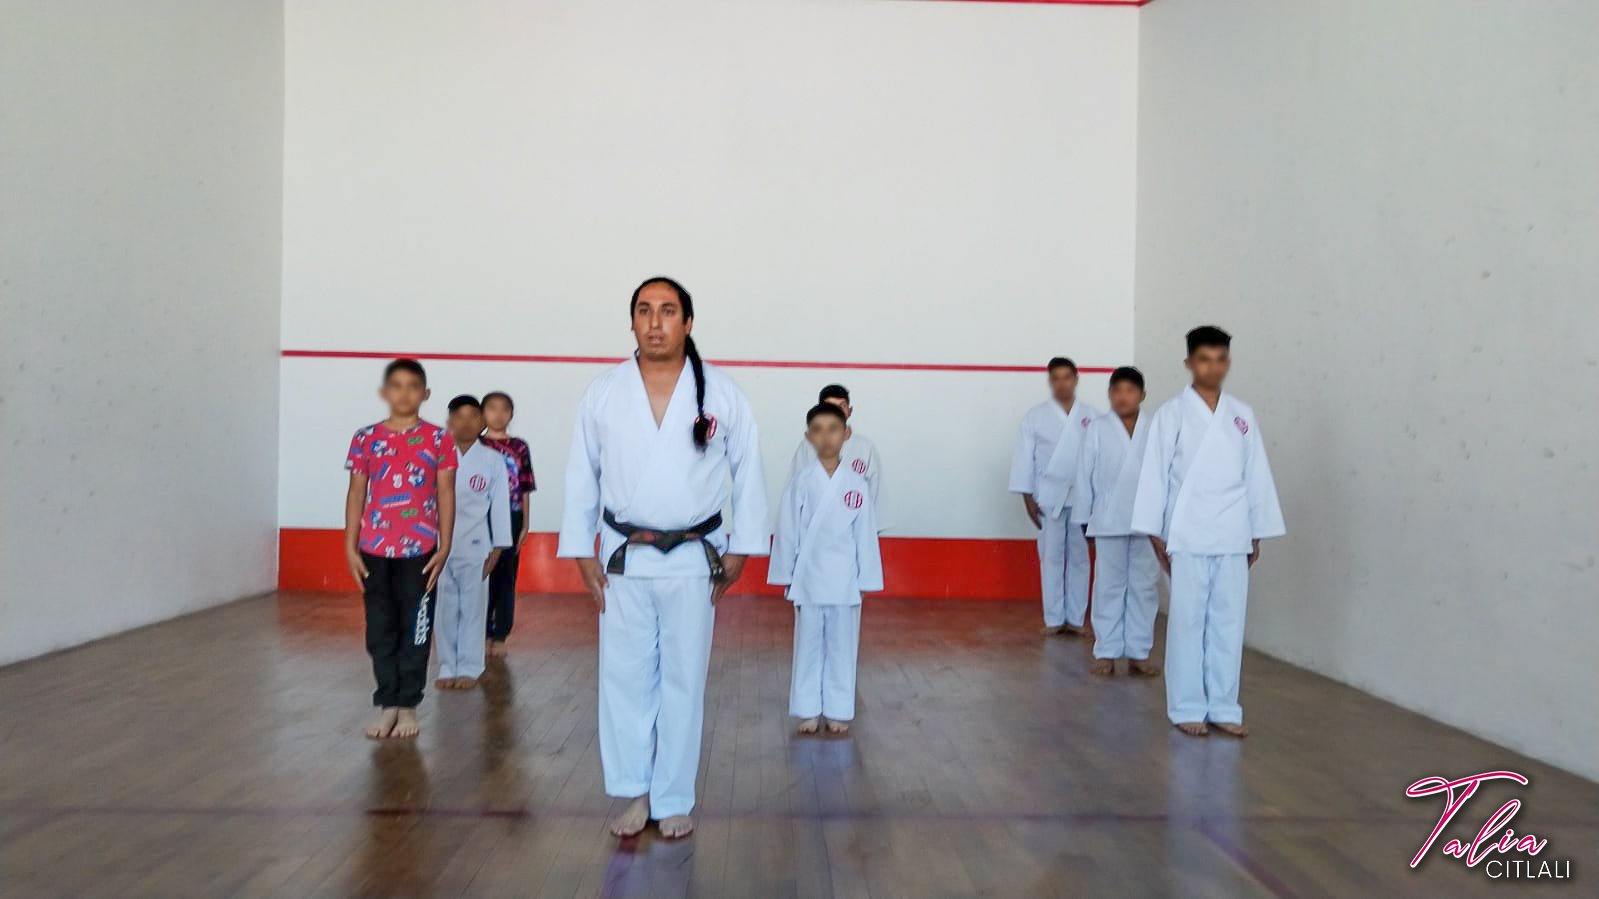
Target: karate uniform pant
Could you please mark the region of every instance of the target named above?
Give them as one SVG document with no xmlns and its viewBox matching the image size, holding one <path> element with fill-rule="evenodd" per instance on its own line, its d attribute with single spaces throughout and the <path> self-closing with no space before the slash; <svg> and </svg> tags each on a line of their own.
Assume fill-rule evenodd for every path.
<svg viewBox="0 0 1599 899">
<path fill-rule="evenodd" d="M 432 556 L 431 552 L 415 558 L 387 558 L 361 553 L 368 572 L 363 591 L 366 625 L 366 648 L 371 658 L 377 687 L 373 695 L 374 706 L 413 708 L 422 700 L 431 645 L 434 596 L 424 592 L 427 578 L 421 570 Z"/>
<path fill-rule="evenodd" d="M 1095 538 L 1094 580 L 1091 613 L 1095 637 L 1094 656 L 1098 659 L 1147 659 L 1153 645 L 1158 603 L 1156 584 L 1159 568 L 1153 548 L 1146 536 L 1102 536 Z"/>
<path fill-rule="evenodd" d="M 510 635 L 514 622 L 516 584 L 519 562 L 519 548 L 514 542 L 512 547 L 502 552 L 491 574 L 489 582 L 489 606 L 487 614 L 485 631 L 487 639 L 503 642 Z M 511 540 L 515 540 L 520 536 L 524 518 L 522 511 L 511 511 Z"/>
<path fill-rule="evenodd" d="M 1083 626 L 1088 604 L 1090 568 L 1087 544 L 1080 525 L 1069 524 L 1071 510 L 1067 507 L 1058 518 L 1044 518 L 1038 539 L 1044 620 L 1045 626 L 1058 628 L 1066 623 L 1078 629 Z"/>
<path fill-rule="evenodd" d="M 689 814 L 693 808 L 703 729 L 704 698 L 714 621 L 708 576 L 647 578 L 610 575 L 599 632 L 599 743 L 606 794 L 623 799 L 649 795 L 652 818 Z"/>
<path fill-rule="evenodd" d="M 1169 719 L 1174 723 L 1207 721 L 1241 725 L 1243 713 L 1238 699 L 1248 586 L 1247 554 L 1201 555 L 1178 553 L 1171 555 L 1171 593 L 1168 621 L 1165 672 Z"/>
<path fill-rule="evenodd" d="M 796 605 L 790 704 L 790 715 L 801 718 L 825 717 L 835 721 L 852 721 L 855 713 L 855 695 L 861 604 L 848 605 Z"/>
<path fill-rule="evenodd" d="M 436 609 L 437 653 L 439 661 L 438 678 L 479 678 L 485 668 L 485 648 L 483 636 L 489 598 L 489 582 L 483 575 L 484 559 L 458 558 L 451 556 L 439 581 Z"/>
</svg>

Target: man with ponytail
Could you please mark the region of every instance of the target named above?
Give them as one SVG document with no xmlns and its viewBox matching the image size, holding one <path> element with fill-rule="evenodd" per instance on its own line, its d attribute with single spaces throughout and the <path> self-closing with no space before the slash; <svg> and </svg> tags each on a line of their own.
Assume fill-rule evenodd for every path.
<svg viewBox="0 0 1599 899">
<path fill-rule="evenodd" d="M 747 556 L 769 553 L 768 511 L 755 422 L 747 399 L 731 380 L 701 358 L 690 334 L 695 316 L 691 295 L 673 279 L 658 277 L 647 280 L 634 291 L 629 308 L 637 349 L 633 356 L 593 381 L 581 401 L 569 456 L 558 557 L 574 559 L 600 615 L 599 722 L 600 753 L 607 795 L 631 800 L 609 826 L 613 835 L 631 838 L 657 819 L 663 837 L 676 838 L 690 834 L 703 727 L 704 697 L 716 602 L 741 575 Z M 734 521 L 730 527 L 721 514 L 731 498 Z"/>
</svg>

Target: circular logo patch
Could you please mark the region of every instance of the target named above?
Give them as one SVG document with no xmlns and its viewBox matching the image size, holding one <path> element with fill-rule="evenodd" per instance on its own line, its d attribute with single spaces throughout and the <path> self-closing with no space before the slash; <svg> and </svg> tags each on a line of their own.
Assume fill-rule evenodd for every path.
<svg viewBox="0 0 1599 899">
<path fill-rule="evenodd" d="M 1234 417 L 1234 424 L 1242 434 L 1247 435 L 1249 431 L 1249 424 L 1240 417 Z"/>
<path fill-rule="evenodd" d="M 468 482 L 470 489 L 480 493 L 486 490 L 488 486 L 487 480 L 481 474 L 475 474 L 470 477 Z"/>
<path fill-rule="evenodd" d="M 859 491 L 850 490 L 845 493 L 843 497 L 845 505 L 851 509 L 860 509 L 864 501 L 863 495 Z"/>
<path fill-rule="evenodd" d="M 864 475 L 867 469 L 867 465 L 864 459 L 857 458 L 852 462 L 851 467 L 854 472 Z"/>
<path fill-rule="evenodd" d="M 715 436 L 717 429 L 717 419 L 713 416 L 708 415 L 703 417 L 706 424 L 706 437 L 709 439 Z"/>
</svg>

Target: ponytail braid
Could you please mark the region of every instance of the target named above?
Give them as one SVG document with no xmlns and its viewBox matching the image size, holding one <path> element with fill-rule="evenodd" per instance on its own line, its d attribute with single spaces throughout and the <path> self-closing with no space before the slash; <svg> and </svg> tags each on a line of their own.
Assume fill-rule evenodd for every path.
<svg viewBox="0 0 1599 899">
<path fill-rule="evenodd" d="M 706 416 L 704 406 L 706 387 L 703 361 L 691 336 L 685 335 L 685 353 L 692 370 L 695 381 L 697 415 L 692 426 L 692 437 L 696 449 L 703 452 L 708 448 L 712 420 Z M 664 284 L 672 287 L 679 297 L 685 322 L 692 321 L 694 314 L 692 297 L 684 287 L 672 278 L 658 276 L 644 280 L 633 293 L 630 308 L 630 316 L 635 311 L 640 293 L 644 288 L 652 284 Z"/>
</svg>

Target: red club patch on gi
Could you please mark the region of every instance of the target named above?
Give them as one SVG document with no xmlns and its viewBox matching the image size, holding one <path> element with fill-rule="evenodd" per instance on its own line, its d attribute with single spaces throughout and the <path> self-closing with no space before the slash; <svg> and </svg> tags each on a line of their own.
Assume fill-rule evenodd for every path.
<svg viewBox="0 0 1599 899">
<path fill-rule="evenodd" d="M 867 465 L 864 459 L 855 459 L 852 463 L 851 467 L 854 472 L 864 475 L 867 469 Z"/>
<path fill-rule="evenodd" d="M 470 488 L 475 492 L 482 492 L 488 488 L 488 482 L 483 476 L 478 474 L 473 474 L 470 478 L 468 482 Z"/>
<path fill-rule="evenodd" d="M 1245 420 L 1240 417 L 1235 417 L 1233 421 L 1235 425 L 1243 435 L 1247 435 L 1249 431 L 1249 425 Z"/>
<path fill-rule="evenodd" d="M 844 494 L 843 499 L 846 506 L 851 509 L 859 509 L 863 506 L 864 499 L 863 495 L 858 491 L 850 490 Z"/>
<path fill-rule="evenodd" d="M 706 438 L 709 439 L 715 435 L 717 428 L 717 419 L 713 416 L 706 415 L 703 419 L 706 425 Z"/>
</svg>

